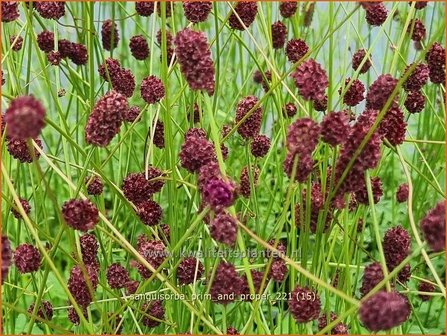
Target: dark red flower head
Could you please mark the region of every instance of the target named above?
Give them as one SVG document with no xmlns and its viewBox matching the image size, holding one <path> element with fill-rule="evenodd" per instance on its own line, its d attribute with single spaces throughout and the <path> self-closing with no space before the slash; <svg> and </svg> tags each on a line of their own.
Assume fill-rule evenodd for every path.
<svg viewBox="0 0 447 336">
<path fill-rule="evenodd" d="M 122 189 L 124 194 L 127 199 L 133 203 L 138 205 L 140 203 L 145 201 L 149 199 L 154 192 L 154 190 L 149 182 L 146 178 L 144 173 L 131 173 L 123 180 Z"/>
<path fill-rule="evenodd" d="M 284 281 L 287 275 L 288 271 L 287 265 L 286 264 L 284 260 L 280 258 L 277 258 L 272 261 L 269 273 L 269 278 L 271 278 L 274 282 L 278 282 L 279 283 Z"/>
<path fill-rule="evenodd" d="M 164 185 L 165 181 L 159 178 L 162 177 L 163 173 L 161 170 L 153 166 L 148 166 L 147 171 L 147 178 L 151 191 L 152 194 L 156 193 L 160 191 Z"/>
<path fill-rule="evenodd" d="M 135 3 L 135 7 L 136 11 L 139 15 L 147 17 L 153 14 L 154 10 L 154 3 L 156 2 L 150 1 L 138 1 L 136 2 Z"/>
<path fill-rule="evenodd" d="M 303 4 L 303 8 L 304 14 L 303 23 L 304 27 L 308 27 L 311 25 L 314 13 L 315 7 L 315 3 L 313 2 L 304 2 Z"/>
<path fill-rule="evenodd" d="M 251 138 L 258 134 L 260 130 L 262 121 L 262 109 L 259 105 L 254 111 L 252 111 L 250 116 L 243 121 L 237 130 L 240 135 L 245 139 Z M 235 121 L 238 123 L 251 111 L 258 102 L 258 98 L 254 96 L 247 96 L 239 101 L 236 111 L 236 117 Z"/>
<path fill-rule="evenodd" d="M 371 66 L 372 65 L 371 60 L 371 54 L 366 58 L 366 52 L 364 49 L 358 49 L 354 54 L 352 58 L 352 69 L 357 70 L 364 59 L 366 59 L 359 72 L 362 74 L 367 72 Z"/>
<path fill-rule="evenodd" d="M 280 21 L 276 21 L 278 22 L 273 23 L 271 27 L 272 33 L 272 44 L 274 49 L 279 49 L 283 48 L 286 40 L 287 34 L 287 27 Z"/>
<path fill-rule="evenodd" d="M 430 77 L 431 82 L 435 84 L 444 84 L 446 81 L 446 77 L 445 68 L 443 67 L 439 67 L 435 66 L 433 67 L 429 67 L 430 73 L 429 75 Z"/>
<path fill-rule="evenodd" d="M 309 48 L 304 40 L 300 39 L 291 39 L 291 40 L 287 42 L 286 49 L 286 51 L 285 51 L 289 61 L 295 63 L 297 62 L 304 57 L 307 52 L 308 52 Z"/>
<path fill-rule="evenodd" d="M 206 138 L 207 136 L 207 134 L 205 130 L 201 128 L 190 128 L 185 134 L 184 139 L 185 137 L 185 140 L 189 138 L 199 137 Z"/>
<path fill-rule="evenodd" d="M 225 334 L 230 335 L 239 335 L 239 333 L 236 328 L 230 326 L 228 327 L 227 328 L 227 333 Z"/>
<path fill-rule="evenodd" d="M 142 222 L 146 225 L 150 226 L 154 226 L 160 223 L 163 212 L 163 211 L 159 204 L 154 201 L 150 200 L 146 200 L 138 204 L 137 211 L 137 213 Z"/>
<path fill-rule="evenodd" d="M 163 82 L 157 77 L 153 75 L 144 78 L 141 84 L 141 95 L 145 102 L 149 104 L 154 104 L 160 101 L 164 97 L 165 93 L 165 88 Z"/>
<path fill-rule="evenodd" d="M 382 2 L 365 2 L 361 3 L 364 8 L 366 12 L 366 17 L 365 15 L 366 20 L 370 25 L 375 26 L 379 26 L 383 24 L 386 20 L 388 15 L 388 12 L 386 8 Z"/>
<path fill-rule="evenodd" d="M 255 187 L 257 185 L 258 181 L 259 174 L 260 172 L 258 167 L 252 167 L 251 172 L 251 176 L 252 180 L 251 182 L 248 166 L 246 166 L 241 170 L 240 179 L 239 191 L 241 195 L 247 198 L 250 196 L 251 192 L 251 184 L 252 182 Z"/>
<path fill-rule="evenodd" d="M 77 313 L 74 307 L 70 307 L 69 309 L 68 307 L 67 313 L 69 321 L 73 323 L 75 325 L 79 325 L 80 323 L 80 318 Z M 84 307 L 80 307 L 82 311 L 85 318 L 87 319 L 87 309 Z"/>
<path fill-rule="evenodd" d="M 206 139 L 206 137 L 201 134 L 196 134 L 189 131 L 186 133 L 184 142 L 182 146 L 180 151 L 179 156 L 181 162 L 181 166 L 191 172 L 197 172 L 203 166 L 211 161 L 215 160 L 215 156 L 214 145 Z"/>
<path fill-rule="evenodd" d="M 430 293 L 435 292 L 435 287 L 433 284 L 423 281 L 421 281 L 418 286 L 418 291 L 421 292 L 425 292 Z M 430 300 L 432 296 L 429 295 L 419 294 L 419 298 L 420 297 L 422 301 L 428 301 Z"/>
<path fill-rule="evenodd" d="M 237 236 L 237 223 L 234 217 L 224 212 L 217 214 L 213 220 L 210 225 L 210 233 L 212 238 L 217 241 L 232 247 L 235 244 Z"/>
<path fill-rule="evenodd" d="M 53 315 L 53 309 L 52 304 L 48 301 L 41 301 L 41 302 L 36 315 L 42 319 L 48 321 L 52 319 Z M 32 303 L 28 309 L 28 311 L 31 315 L 33 312 L 35 307 L 35 303 Z"/>
<path fill-rule="evenodd" d="M 445 250 L 445 202 L 441 200 L 433 209 L 432 208 L 420 222 L 420 227 L 425 239 L 430 247 L 434 252 L 437 252 Z"/>
<path fill-rule="evenodd" d="M 270 148 L 271 143 L 270 138 L 264 135 L 255 135 L 251 144 L 251 152 L 255 157 L 259 157 L 260 158 L 265 156 L 268 152 Z"/>
<path fill-rule="evenodd" d="M 207 183 L 202 193 L 202 197 L 205 202 L 210 205 L 212 209 L 218 211 L 224 208 L 230 207 L 233 203 L 235 198 L 235 189 L 234 185 L 231 181 L 227 182 L 220 178 L 211 178 Z"/>
<path fill-rule="evenodd" d="M 279 253 L 275 251 L 270 251 L 272 250 L 268 249 L 265 250 L 267 259 L 268 258 L 272 257 L 271 256 L 275 258 L 278 257 L 279 254 L 286 254 L 287 250 L 287 243 L 285 240 L 281 239 L 277 242 L 276 248 L 279 252 Z M 275 240 L 277 239 L 270 239 L 268 242 L 268 244 L 274 247 L 275 245 Z"/>
<path fill-rule="evenodd" d="M 373 202 L 376 204 L 378 203 L 383 195 L 382 180 L 378 177 L 375 177 L 371 178 L 371 185 L 373 198 Z M 360 189 L 355 192 L 355 198 L 356 202 L 363 204 L 368 205 L 369 203 L 368 193 L 366 184 L 364 183 Z"/>
<path fill-rule="evenodd" d="M 442 45 L 437 42 L 435 42 L 431 47 L 427 53 L 426 58 L 429 68 L 430 73 L 429 74 L 431 82 L 435 84 L 441 84 L 445 83 L 445 50 Z"/>
<path fill-rule="evenodd" d="M 345 92 L 343 98 L 343 103 L 347 105 L 352 107 L 357 105 L 362 101 L 364 100 L 364 96 L 365 88 L 363 84 L 360 80 L 357 79 L 353 80 L 348 89 L 346 89 L 346 88 L 351 80 L 351 78 L 347 78 L 345 81 Z M 341 95 L 343 91 L 342 92 L 342 88 L 339 89 L 339 94 Z"/>
<path fill-rule="evenodd" d="M 67 286 L 70 292 L 79 306 L 83 307 L 87 307 L 91 303 L 93 299 L 93 295 L 97 287 L 98 283 L 98 269 L 94 266 L 86 265 L 84 271 L 78 264 L 71 269 L 70 275 Z"/>
<path fill-rule="evenodd" d="M 407 33 L 411 34 L 411 39 L 414 41 L 421 41 L 426 38 L 425 37 L 426 33 L 426 29 L 425 26 L 421 20 L 416 18 L 417 19 L 412 19 L 407 29 Z"/>
<path fill-rule="evenodd" d="M 88 59 L 88 54 L 87 49 L 83 44 L 77 43 L 72 43 L 70 53 L 68 56 L 73 63 L 77 65 L 84 65 L 87 63 Z"/>
<path fill-rule="evenodd" d="M 259 292 L 261 288 L 262 280 L 264 276 L 264 272 L 258 271 L 251 269 L 253 270 L 250 270 L 252 281 L 253 281 L 254 291 L 255 294 L 259 294 Z M 250 290 L 250 286 L 249 286 L 247 274 L 246 275 L 245 271 L 242 277 L 242 285 L 241 294 L 246 296 L 245 297 L 244 301 L 252 301 L 250 297 L 251 292 Z M 265 282 L 264 289 L 266 285 L 268 280 Z"/>
<path fill-rule="evenodd" d="M 315 101 L 323 99 L 325 94 L 325 90 L 328 86 L 328 78 L 326 72 L 319 63 L 312 59 L 309 59 L 301 64 L 290 76 L 294 79 L 300 95 L 304 100 L 313 100 Z"/>
<path fill-rule="evenodd" d="M 379 132 L 394 146 L 404 143 L 407 126 L 404 115 L 397 105 L 398 104 L 393 104 L 393 105 L 382 120 L 379 127 Z"/>
<path fill-rule="evenodd" d="M 350 192 L 355 192 L 363 189 L 365 185 L 364 173 L 366 169 L 371 169 L 376 167 L 381 157 L 381 153 L 380 146 L 382 142 L 381 135 L 376 130 L 372 135 L 367 143 L 363 148 L 360 154 L 358 154 L 351 168 L 345 176 L 341 184 L 341 193 Z M 360 145 L 374 123 L 377 117 L 377 110 L 367 109 L 358 117 L 357 121 L 353 126 L 349 135 L 344 143 L 336 165 L 336 179 L 340 178 L 344 172 L 348 164 L 358 150 Z"/>
<path fill-rule="evenodd" d="M 361 321 L 369 330 L 374 331 L 387 330 L 400 325 L 406 321 L 409 317 L 411 312 L 411 307 L 407 298 L 403 295 L 396 292 L 390 292 L 380 291 L 373 295 L 365 301 L 361 303 L 361 306 L 359 310 L 359 316 Z"/>
<path fill-rule="evenodd" d="M 2 272 L 1 277 L 2 281 L 2 285 L 3 283 L 7 277 L 10 265 L 11 265 L 12 257 L 12 252 L 10 244 L 10 242 L 7 236 L 3 235 L 2 234 L 1 249 L 1 266 Z"/>
<path fill-rule="evenodd" d="M 19 2 L 17 1 L 2 1 L 1 4 L 1 21 L 6 23 L 14 21 L 19 18 L 20 14 L 19 13 L 18 6 Z"/>
<path fill-rule="evenodd" d="M 174 49 L 172 46 L 173 37 L 170 31 L 166 30 L 166 52 L 165 50 L 168 65 L 172 63 L 173 58 L 175 62 L 175 56 Z M 156 36 L 159 47 L 162 48 L 162 32 L 163 31 L 159 30 Z M 162 60 L 163 56 L 163 55 L 160 55 L 160 61 Z M 163 50 L 162 49 L 162 54 L 163 54 Z"/>
<path fill-rule="evenodd" d="M 36 160 L 40 157 L 40 153 L 33 147 L 31 152 L 26 140 L 7 139 L 7 149 L 11 156 L 16 159 L 23 163 L 31 163 Z M 32 141 L 34 141 L 40 149 L 43 149 L 41 139 L 36 139 Z"/>
<path fill-rule="evenodd" d="M 409 76 L 405 82 L 403 88 L 404 86 L 405 91 L 419 91 L 427 82 L 429 78 L 429 68 L 426 64 L 420 63 L 421 64 L 417 64 L 413 71 Z M 406 68 L 404 72 L 405 74 L 407 72 L 411 65 L 411 64 L 406 67 Z"/>
<path fill-rule="evenodd" d="M 234 8 L 234 13 L 233 10 L 229 18 L 229 24 L 232 29 L 240 30 L 244 30 L 250 26 L 254 21 L 257 14 L 257 3 L 254 1 L 246 2 L 238 2 Z"/>
<path fill-rule="evenodd" d="M 331 112 L 324 117 L 321 126 L 321 136 L 323 141 L 333 146 L 341 144 L 346 140 L 350 132 L 349 117 L 346 111 L 342 111 L 338 112 Z"/>
<path fill-rule="evenodd" d="M 383 244 L 383 249 L 387 265 L 390 270 L 394 269 L 396 267 L 410 254 L 411 250 L 411 238 L 407 230 L 406 230 L 401 226 L 397 226 L 387 230 L 384 236 Z"/>
<path fill-rule="evenodd" d="M 195 31 L 187 28 L 177 33 L 174 40 L 175 48 L 175 52 L 177 60 L 180 65 L 180 69 L 186 80 L 189 86 L 193 90 L 204 90 L 210 95 L 214 94 L 215 80 L 215 73 L 213 60 L 211 58 L 211 53 L 206 36 L 203 32 Z"/>
<path fill-rule="evenodd" d="M 149 47 L 146 38 L 142 35 L 137 35 L 130 38 L 129 46 L 132 54 L 137 60 L 145 60 L 149 55 Z"/>
<path fill-rule="evenodd" d="M 397 280 L 402 284 L 404 284 L 408 282 L 410 280 L 411 276 L 411 268 L 410 264 L 406 264 L 399 272 L 397 276 Z"/>
<path fill-rule="evenodd" d="M 24 274 L 25 273 L 29 273 L 37 271 L 40 267 L 42 258 L 39 250 L 35 247 L 29 244 L 24 243 L 24 244 L 19 245 L 16 249 L 14 253 L 14 263 L 20 273 Z"/>
<path fill-rule="evenodd" d="M 69 57 L 72 51 L 72 49 L 73 43 L 70 41 L 66 39 L 60 39 L 62 40 L 58 40 L 58 50 L 62 58 L 64 58 Z"/>
<path fill-rule="evenodd" d="M 140 236 L 138 243 L 138 251 L 143 257 L 153 268 L 157 269 L 163 262 L 167 256 L 167 252 L 163 243 L 161 240 L 150 240 L 145 237 Z M 137 267 L 138 271 L 142 277 L 146 279 L 150 277 L 152 273 L 147 267 L 140 263 L 138 263 Z"/>
<path fill-rule="evenodd" d="M 178 266 L 176 272 L 178 281 L 181 285 L 185 285 L 193 283 L 195 279 L 198 280 L 200 279 L 204 271 L 203 264 L 199 260 L 194 257 L 187 257 L 182 260 Z"/>
<path fill-rule="evenodd" d="M 120 289 L 126 287 L 126 285 L 129 280 L 129 274 L 127 270 L 121 265 L 118 263 L 113 263 L 108 267 L 106 277 L 107 275 L 107 281 L 111 289 Z"/>
<path fill-rule="evenodd" d="M 143 319 L 143 325 L 144 325 L 150 328 L 154 328 L 162 323 L 158 320 L 163 320 L 164 318 L 165 311 L 161 300 L 154 300 L 143 304 L 142 310 L 145 312 Z"/>
<path fill-rule="evenodd" d="M 160 120 L 158 120 L 155 126 L 153 142 L 155 146 L 161 149 L 164 148 L 164 125 L 162 121 Z"/>
<path fill-rule="evenodd" d="M 103 192 L 103 188 L 104 186 L 102 181 L 100 177 L 95 175 L 91 176 L 86 177 L 85 182 L 87 189 L 87 193 L 90 195 L 99 195 Z"/>
<path fill-rule="evenodd" d="M 289 306 L 289 310 L 294 319 L 299 323 L 305 323 L 309 322 L 318 318 L 320 314 L 321 306 L 320 300 L 318 294 L 313 291 L 307 287 L 303 287 L 297 286 L 292 292 L 288 302 Z"/>
<path fill-rule="evenodd" d="M 158 227 L 160 228 L 159 233 L 159 235 L 164 236 L 165 239 L 168 243 L 170 240 L 170 226 L 167 224 L 162 224 Z"/>
<path fill-rule="evenodd" d="M 296 13 L 297 7 L 297 2 L 295 1 L 281 1 L 279 8 L 281 16 L 285 18 L 288 18 L 292 16 Z"/>
<path fill-rule="evenodd" d="M 328 99 L 327 95 L 323 95 L 325 96 L 321 99 L 317 100 L 313 100 L 313 107 L 316 111 L 323 112 L 327 110 L 327 107 Z"/>
<path fill-rule="evenodd" d="M 27 215 L 30 213 L 31 209 L 31 207 L 29 203 L 26 199 L 20 198 L 20 202 L 24 210 Z M 17 207 L 18 206 L 14 203 L 14 207 L 12 207 L 11 210 L 15 218 L 20 219 L 22 219 L 22 216 L 20 212 L 14 208 L 15 207 Z"/>
<path fill-rule="evenodd" d="M 34 6 L 37 11 L 40 15 L 42 17 L 46 19 L 52 19 L 57 20 L 61 18 L 61 17 L 65 15 L 65 2 L 63 1 L 45 1 L 39 2 L 40 1 L 33 3 Z"/>
<path fill-rule="evenodd" d="M 47 53 L 53 50 L 54 50 L 54 33 L 46 30 L 43 31 L 37 35 L 37 41 L 39 49 Z"/>
<path fill-rule="evenodd" d="M 126 112 L 123 117 L 124 121 L 131 123 L 132 123 L 135 121 L 140 121 L 141 119 L 142 118 L 137 118 L 140 116 L 141 110 L 138 106 L 131 106 Z"/>
<path fill-rule="evenodd" d="M 307 154 L 311 154 L 315 148 L 317 144 L 321 129 L 320 125 L 319 125 L 313 120 L 309 118 L 300 118 L 290 125 L 288 129 L 287 138 L 287 148 L 290 153 Z"/>
<path fill-rule="evenodd" d="M 426 7 L 428 3 L 428 1 L 423 0 L 420 0 L 416 1 L 409 1 L 408 3 L 410 6 L 414 4 L 412 3 L 415 3 L 415 8 L 416 10 L 420 10 Z"/>
<path fill-rule="evenodd" d="M 120 93 L 129 98 L 133 95 L 136 85 L 134 76 L 130 69 L 121 68 L 120 70 L 115 73 L 113 77 L 111 77 L 112 85 L 113 89 L 117 92 Z"/>
<path fill-rule="evenodd" d="M 31 138 L 37 138 L 45 124 L 45 120 L 44 120 L 46 113 L 45 109 L 39 100 L 30 95 L 31 96 L 21 96 L 12 100 L 8 108 L 6 109 L 4 121 L 8 125 L 7 130 L 7 135 L 11 138 L 21 140 L 25 140 Z"/>
<path fill-rule="evenodd" d="M 348 327 L 345 323 L 339 322 L 332 328 L 330 334 L 332 335 L 336 335 L 340 334 L 343 335 L 347 335 L 348 333 Z M 319 330 L 321 330 L 327 327 L 328 323 L 328 317 L 326 314 L 322 314 L 318 319 L 318 326 Z M 337 319 L 337 315 L 333 312 L 330 313 L 329 324 Z"/>
<path fill-rule="evenodd" d="M 123 120 L 123 116 L 128 108 L 127 98 L 123 95 L 115 91 L 110 91 L 98 100 L 88 119 L 85 131 L 85 138 L 87 143 L 97 146 L 104 147 L 108 145 L 119 131 Z"/>
<path fill-rule="evenodd" d="M 109 81 L 109 78 L 112 79 L 117 76 L 117 75 L 121 70 L 122 69 L 119 60 L 118 60 L 111 58 L 107 58 L 104 63 L 99 66 L 98 70 L 100 77 L 104 79 L 105 81 Z"/>
<path fill-rule="evenodd" d="M 284 115 L 290 118 L 294 116 L 295 116 L 296 112 L 297 112 L 297 108 L 296 108 L 295 104 L 294 104 L 290 102 L 290 103 L 285 104 L 283 108 Z"/>
<path fill-rule="evenodd" d="M 264 79 L 264 78 L 262 77 L 266 75 L 261 72 L 262 71 L 256 70 L 253 75 L 253 81 L 258 84 L 261 84 L 262 83 Z"/>
<path fill-rule="evenodd" d="M 399 185 L 397 192 L 396 193 L 396 198 L 399 203 L 403 203 L 407 201 L 408 200 L 409 192 L 409 185 L 406 183 Z"/>
<path fill-rule="evenodd" d="M 167 1 L 169 0 L 163 2 L 167 3 L 166 4 L 165 10 L 166 8 L 165 14 L 167 18 L 170 17 L 171 17 L 173 8 L 175 6 L 175 2 L 173 1 Z M 154 3 L 158 4 L 157 5 L 157 13 L 160 18 L 162 16 L 161 11 L 161 3 L 163 3 L 159 1 Z"/>
<path fill-rule="evenodd" d="M 139 281 L 133 280 L 129 280 L 126 285 L 126 291 L 127 295 L 133 294 L 136 293 L 137 290 L 139 286 Z"/>
<path fill-rule="evenodd" d="M 283 164 L 283 167 L 285 172 L 289 178 L 293 178 L 292 177 L 293 166 L 295 158 L 298 158 L 298 162 L 295 174 L 295 178 L 297 182 L 303 183 L 307 178 L 312 171 L 315 163 L 310 154 L 306 154 L 296 155 L 292 153 L 288 153 Z"/>
<path fill-rule="evenodd" d="M 21 36 L 11 35 L 9 40 L 10 42 L 11 47 L 13 51 L 20 51 L 22 47 L 23 43 L 23 39 Z"/>
<path fill-rule="evenodd" d="M 366 107 L 377 110 L 381 110 L 391 95 L 397 84 L 398 80 L 394 78 L 389 74 L 381 75 L 371 84 L 368 90 L 366 98 Z M 397 93 L 394 99 L 398 98 Z"/>
<path fill-rule="evenodd" d="M 118 44 L 120 37 L 119 39 L 119 34 L 116 23 L 111 20 L 112 19 L 108 19 L 103 22 L 101 32 L 102 42 L 104 49 L 110 51 L 116 48 Z"/>
<path fill-rule="evenodd" d="M 439 43 L 435 42 L 430 48 L 425 57 L 429 67 L 445 67 L 445 60 L 446 56 L 444 47 Z"/>
<path fill-rule="evenodd" d="M 86 265 L 90 265 L 94 266 L 99 264 L 98 263 L 97 254 L 99 246 L 96 238 L 94 234 L 86 233 L 88 234 L 83 234 L 80 238 L 80 248 L 81 252 L 82 260 Z"/>
<path fill-rule="evenodd" d="M 50 51 L 47 55 L 47 59 L 50 64 L 54 66 L 58 66 L 60 63 L 62 59 L 62 56 L 60 52 L 58 51 Z"/>
<path fill-rule="evenodd" d="M 419 91 L 410 91 L 404 103 L 404 105 L 408 111 L 408 112 L 413 113 L 418 113 L 422 111 L 424 109 L 425 105 L 425 96 Z"/>
<path fill-rule="evenodd" d="M 212 7 L 212 1 L 183 1 L 183 7 L 185 16 L 189 21 L 193 23 L 197 23 L 206 21 L 211 11 Z"/>
<path fill-rule="evenodd" d="M 362 296 L 364 296 L 367 294 L 377 285 L 384 279 L 384 276 L 381 264 L 377 262 L 375 262 L 366 266 L 364 270 L 364 273 L 362 281 L 362 285 L 360 289 Z"/>
<path fill-rule="evenodd" d="M 217 268 L 211 285 L 210 292 L 211 297 L 212 301 L 222 304 L 227 304 L 235 300 L 237 296 L 241 293 L 242 287 L 242 278 L 238 274 L 234 265 L 230 263 L 225 262 L 221 262 Z"/>
<path fill-rule="evenodd" d="M 218 162 L 215 160 L 211 160 L 206 164 L 200 167 L 198 177 L 198 184 L 199 190 L 202 194 L 204 192 L 206 185 L 210 180 L 214 178 L 218 178 L 221 176 L 220 172 L 220 168 Z"/>
<path fill-rule="evenodd" d="M 98 210 L 94 204 L 88 200 L 71 199 L 71 200 L 65 202 L 62 208 L 62 214 L 67 224 L 75 230 L 86 231 L 93 229 L 99 221 L 99 214 Z"/>
</svg>

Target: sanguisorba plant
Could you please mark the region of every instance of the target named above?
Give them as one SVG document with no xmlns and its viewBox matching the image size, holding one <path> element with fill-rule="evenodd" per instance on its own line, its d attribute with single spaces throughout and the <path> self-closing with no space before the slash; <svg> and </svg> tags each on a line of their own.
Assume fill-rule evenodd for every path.
<svg viewBox="0 0 447 336">
<path fill-rule="evenodd" d="M 6 334 L 322 334 L 365 334 L 381 332 L 392 334 L 437 334 L 445 332 L 445 3 L 438 2 L 30 2 L 1 1 L 2 144 L 2 332 Z"/>
</svg>

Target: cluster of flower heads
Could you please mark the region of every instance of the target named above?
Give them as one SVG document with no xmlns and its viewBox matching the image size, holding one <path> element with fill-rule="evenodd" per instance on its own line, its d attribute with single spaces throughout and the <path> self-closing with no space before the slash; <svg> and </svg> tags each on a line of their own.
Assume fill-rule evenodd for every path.
<svg viewBox="0 0 447 336">
<path fill-rule="evenodd" d="M 123 192 L 128 201 L 133 203 L 136 208 L 136 213 L 141 220 L 145 225 L 152 226 L 159 225 L 162 218 L 163 211 L 160 205 L 151 199 L 153 195 L 161 190 L 164 184 L 162 177 L 162 171 L 155 167 L 149 166 L 146 172 L 136 173 L 131 173 L 124 178 L 122 185 Z"/>
<path fill-rule="evenodd" d="M 53 31 L 44 30 L 37 35 L 37 42 L 39 49 L 47 54 L 47 59 L 50 64 L 55 66 L 59 65 L 62 59 L 69 58 L 74 64 L 79 65 L 83 65 L 87 64 L 88 58 L 88 52 L 86 46 L 80 43 L 72 42 L 66 39 L 60 39 L 56 42 Z"/>
</svg>

